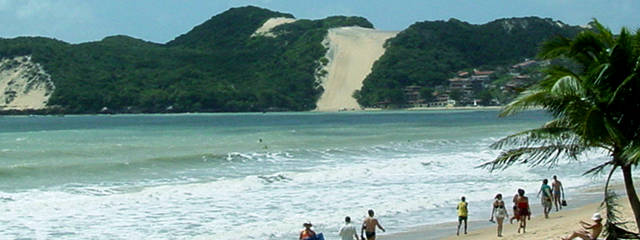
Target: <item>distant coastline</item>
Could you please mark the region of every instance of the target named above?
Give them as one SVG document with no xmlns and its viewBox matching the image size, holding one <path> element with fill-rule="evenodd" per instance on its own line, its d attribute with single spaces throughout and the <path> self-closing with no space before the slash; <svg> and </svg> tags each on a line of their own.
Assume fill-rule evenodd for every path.
<svg viewBox="0 0 640 240">
<path fill-rule="evenodd" d="M 229 112 L 208 111 L 194 112 L 176 112 L 172 111 L 156 112 L 146 112 L 124 111 L 126 112 L 108 111 L 88 113 L 67 112 L 63 109 L 57 108 L 45 108 L 43 109 L 5 109 L 7 110 L 0 109 L 0 116 L 19 115 L 84 115 L 89 114 L 102 115 L 125 114 L 166 114 L 189 113 L 231 113 Z M 309 111 L 289 111 L 285 110 L 263 111 L 263 113 L 272 112 L 329 112 L 327 113 L 336 112 L 346 112 L 379 111 L 392 111 L 396 110 L 405 111 L 446 111 L 450 110 L 454 111 L 461 110 L 500 110 L 505 106 L 460 106 L 458 107 L 422 107 L 400 108 L 395 109 L 377 108 L 350 109 L 346 109 L 334 111 L 319 111 L 315 110 Z M 259 110 L 254 112 L 260 112 Z"/>
</svg>

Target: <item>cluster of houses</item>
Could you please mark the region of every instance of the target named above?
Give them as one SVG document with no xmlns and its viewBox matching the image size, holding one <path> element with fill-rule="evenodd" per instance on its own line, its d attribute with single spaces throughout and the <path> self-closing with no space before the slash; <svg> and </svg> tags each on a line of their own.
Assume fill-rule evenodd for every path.
<svg viewBox="0 0 640 240">
<path fill-rule="evenodd" d="M 543 66 L 548 65 L 549 61 L 526 60 L 523 62 L 510 66 L 507 71 L 483 70 L 474 69 L 471 71 L 458 71 L 453 78 L 448 79 L 448 86 L 439 86 L 434 89 L 433 93 L 433 97 L 428 100 L 421 96 L 422 86 L 412 85 L 404 88 L 405 99 L 410 107 L 438 107 L 461 106 L 485 106 L 498 105 L 502 104 L 496 97 L 488 98 L 479 96 L 478 93 L 482 92 L 487 89 L 498 89 L 505 95 L 514 95 L 531 85 L 537 76 L 532 76 L 529 70 Z M 509 80 L 497 86 L 492 82 L 498 78 L 505 78 L 505 75 Z"/>
</svg>

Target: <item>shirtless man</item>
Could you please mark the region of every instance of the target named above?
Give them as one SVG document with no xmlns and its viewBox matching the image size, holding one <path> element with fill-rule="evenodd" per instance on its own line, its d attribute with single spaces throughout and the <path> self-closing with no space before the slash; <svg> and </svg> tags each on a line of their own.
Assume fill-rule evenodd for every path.
<svg viewBox="0 0 640 240">
<path fill-rule="evenodd" d="M 600 213 L 595 213 L 592 218 L 594 222 L 594 224 L 590 224 L 586 222 L 582 221 L 580 221 L 580 225 L 584 228 L 582 230 L 576 231 L 571 235 L 561 239 L 565 240 L 572 239 L 579 237 L 586 240 L 596 240 L 597 238 L 601 233 L 603 229 L 603 225 L 601 223 L 602 219 Z M 588 231 L 591 230 L 591 232 Z"/>
<path fill-rule="evenodd" d="M 556 211 L 559 211 L 559 209 L 562 209 L 561 199 L 561 195 L 564 195 L 564 191 L 562 183 L 558 180 L 557 181 L 557 176 L 554 175 L 553 178 L 552 187 L 554 200 L 554 204 L 556 208 Z"/>
<path fill-rule="evenodd" d="M 376 227 L 380 228 L 385 233 L 385 229 L 380 225 L 379 221 L 375 218 L 374 217 L 374 212 L 371 208 L 368 212 L 369 217 L 366 217 L 364 220 L 363 225 L 361 230 L 361 235 L 366 237 L 367 240 L 375 240 L 376 238 Z M 362 232 L 366 232 L 363 234 Z"/>
</svg>

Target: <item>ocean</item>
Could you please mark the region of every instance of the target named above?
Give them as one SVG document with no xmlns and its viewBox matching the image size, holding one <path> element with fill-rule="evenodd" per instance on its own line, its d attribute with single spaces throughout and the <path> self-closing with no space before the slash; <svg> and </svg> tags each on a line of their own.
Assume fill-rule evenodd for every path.
<svg viewBox="0 0 640 240">
<path fill-rule="evenodd" d="M 498 118 L 496 110 L 480 111 L 406 111 L 318 113 L 265 113 L 146 115 L 0 116 L 0 239 L 217 239 L 224 240 L 257 239 L 296 239 L 303 222 L 312 221 L 317 232 L 323 232 L 327 239 L 337 239 L 337 231 L 347 215 L 359 224 L 368 209 L 373 209 L 388 232 L 402 232 L 417 226 L 456 221 L 455 206 L 462 195 L 469 201 L 470 220 L 485 220 L 489 219 L 491 198 L 498 192 L 504 193 L 507 203 L 518 187 L 525 189 L 533 199 L 542 179 L 557 175 L 563 181 L 569 197 L 602 178 L 581 175 L 603 157 L 599 154 L 585 157 L 582 163 L 562 163 L 555 168 L 519 166 L 492 173 L 477 166 L 496 157 L 500 152 L 489 148 L 490 144 L 503 137 L 522 130 L 540 126 L 551 117 L 540 111 L 525 112 L 509 118 Z"/>
</svg>

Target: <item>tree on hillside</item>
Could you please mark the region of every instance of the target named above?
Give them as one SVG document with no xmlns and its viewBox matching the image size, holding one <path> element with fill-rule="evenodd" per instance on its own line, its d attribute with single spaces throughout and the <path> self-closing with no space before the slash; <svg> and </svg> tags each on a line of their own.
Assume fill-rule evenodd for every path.
<svg viewBox="0 0 640 240">
<path fill-rule="evenodd" d="M 519 97 L 504 108 L 500 116 L 510 115 L 529 108 L 542 107 L 553 115 L 553 119 L 540 128 L 529 130 L 506 137 L 494 143 L 492 147 L 505 150 L 494 160 L 482 165 L 492 170 L 503 169 L 517 163 L 533 166 L 540 165 L 552 167 L 564 156 L 576 161 L 587 150 L 600 149 L 608 152 L 611 158 L 585 173 L 599 173 L 611 167 L 607 186 L 612 173 L 620 168 L 624 177 L 625 188 L 638 226 L 640 226 L 640 201 L 633 185 L 632 168 L 638 165 L 640 158 L 640 119 L 635 117 L 640 110 L 640 44 L 640 31 L 634 34 L 623 28 L 619 36 L 615 36 L 611 31 L 596 21 L 593 25 L 595 29 L 582 32 L 572 39 L 561 37 L 543 43 L 539 56 L 544 59 L 567 58 L 581 67 L 579 72 L 557 65 L 551 65 L 545 70 L 546 78 L 522 93 Z M 607 220 L 608 239 L 627 238 L 638 238 L 638 235 L 623 230 L 618 223 L 611 205 L 609 192 L 605 191 L 605 201 L 608 213 L 612 214 Z"/>
</svg>

